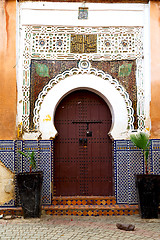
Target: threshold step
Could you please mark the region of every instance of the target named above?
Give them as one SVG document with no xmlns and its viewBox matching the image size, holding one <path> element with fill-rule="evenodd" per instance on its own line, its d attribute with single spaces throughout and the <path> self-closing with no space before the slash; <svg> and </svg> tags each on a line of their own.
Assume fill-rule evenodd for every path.
<svg viewBox="0 0 160 240">
<path fill-rule="evenodd" d="M 138 205 L 131 205 L 118 204 L 114 205 L 59 205 L 43 206 L 43 208 L 42 208 L 45 213 L 45 214 L 54 215 L 64 215 L 91 216 L 111 216 L 124 215 L 128 215 L 139 214 Z"/>
<path fill-rule="evenodd" d="M 108 196 L 110 197 L 102 196 L 60 196 L 58 197 L 53 197 L 52 200 L 52 205 L 112 205 L 116 204 L 116 200 L 114 196 Z"/>
</svg>

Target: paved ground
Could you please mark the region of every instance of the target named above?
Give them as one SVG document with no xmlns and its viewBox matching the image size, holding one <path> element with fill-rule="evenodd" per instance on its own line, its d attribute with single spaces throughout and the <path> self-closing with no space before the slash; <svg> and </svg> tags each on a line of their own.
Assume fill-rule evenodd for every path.
<svg viewBox="0 0 160 240">
<path fill-rule="evenodd" d="M 104 239 L 117 240 L 129 240 L 133 239 L 140 240 L 144 239 L 156 240 L 160 240 L 160 219 L 151 219 L 147 220 L 141 219 L 138 215 L 130 216 L 106 216 L 96 217 L 62 216 L 48 216 L 42 215 L 41 219 L 27 219 L 19 218 L 11 220 L 0 220 L 0 239 L 3 240 L 9 239 L 16 240 L 30 239 L 47 240 L 81 240 L 100 240 Z M 130 223 L 135 225 L 135 231 L 126 231 L 117 229 L 116 223 L 123 223 L 127 224 Z"/>
</svg>

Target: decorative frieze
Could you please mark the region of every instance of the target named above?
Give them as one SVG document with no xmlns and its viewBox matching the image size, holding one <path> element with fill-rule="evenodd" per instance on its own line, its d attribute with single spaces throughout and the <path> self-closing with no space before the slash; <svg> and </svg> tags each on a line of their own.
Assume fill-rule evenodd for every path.
<svg viewBox="0 0 160 240">
<path fill-rule="evenodd" d="M 142 130 L 145 126 L 144 94 L 143 77 L 143 27 L 88 27 L 46 26 L 23 26 L 22 29 L 24 38 L 23 41 L 23 79 L 22 94 L 22 105 L 20 105 L 22 115 L 19 119 L 19 122 L 22 122 L 24 130 L 29 132 L 31 115 L 33 115 L 33 111 L 31 105 L 35 103 L 32 102 L 31 73 L 31 59 L 35 60 L 63 61 L 75 62 L 80 61 L 76 71 L 80 71 L 83 75 L 84 69 L 90 75 L 90 66 L 95 62 L 112 61 L 114 67 L 113 66 L 111 75 L 114 75 L 114 70 L 115 66 L 114 61 L 119 60 L 136 60 L 136 83 L 130 87 L 134 88 L 137 87 L 136 94 L 137 92 L 137 100 L 131 103 L 135 111 L 134 115 L 138 120 L 138 128 Z M 44 66 L 35 63 L 36 72 L 40 77 L 45 77 L 52 82 L 56 76 L 50 75 L 49 69 Z M 130 75 L 132 65 L 128 65 L 122 64 L 118 70 L 119 77 L 126 77 Z M 129 129 L 133 129 L 132 125 L 135 120 L 129 117 L 128 119 Z M 54 71 L 58 74 L 61 74 L 67 70 L 65 67 L 63 71 L 63 64 L 61 64 L 61 69 L 58 73 L 55 67 Z M 133 115 L 132 110 L 128 110 L 129 115 Z M 38 119 L 38 115 L 36 116 L 34 111 L 34 119 Z M 38 92 L 37 97 L 42 93 Z M 80 44 L 76 44 L 78 40 Z M 72 68 L 68 68 L 69 72 Z M 35 129 L 36 132 L 39 129 Z M 34 130 L 33 126 L 32 130 Z"/>
</svg>

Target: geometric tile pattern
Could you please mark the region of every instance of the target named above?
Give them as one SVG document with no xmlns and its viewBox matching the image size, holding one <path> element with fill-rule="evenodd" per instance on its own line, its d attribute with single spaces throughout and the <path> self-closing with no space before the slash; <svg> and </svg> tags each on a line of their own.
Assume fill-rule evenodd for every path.
<svg viewBox="0 0 160 240">
<path fill-rule="evenodd" d="M 34 151 L 37 164 L 37 169 L 35 170 L 40 170 L 44 173 L 43 177 L 42 198 L 42 204 L 44 205 L 51 204 L 51 180 L 52 178 L 51 173 L 52 175 L 51 166 L 53 161 L 52 158 L 52 148 L 53 148 L 51 140 L 44 141 L 44 140 L 37 141 L 35 140 L 24 140 L 26 141 L 18 140 L 14 141 L 10 140 L 0 140 L 0 159 L 6 167 L 17 174 L 18 173 L 23 171 L 24 172 L 28 172 L 29 170 L 29 162 L 22 155 L 18 153 L 19 150 L 24 151 L 30 151 L 28 152 Z M 13 206 L 15 205 L 15 201 L 11 200 L 10 202 L 4 204 L 3 206 Z M 15 187 L 16 198 L 16 204 L 19 204 L 19 198 L 18 194 L 17 187 Z"/>
<path fill-rule="evenodd" d="M 158 139 L 153 139 L 151 142 L 151 157 L 152 155 L 151 162 L 151 172 L 153 172 L 155 174 L 160 174 L 160 140 Z"/>
<path fill-rule="evenodd" d="M 40 170 L 44 172 L 43 179 L 42 202 L 43 206 L 45 205 L 52 205 L 59 206 L 62 199 L 58 199 L 52 196 L 53 170 L 53 140 L 24 140 L 26 141 L 18 140 L 14 141 L 10 140 L 0 140 L 0 158 L 4 165 L 14 172 L 17 173 L 22 171 L 29 171 L 29 166 L 27 161 L 21 155 L 16 152 L 19 150 L 27 150 L 31 151 L 34 150 L 36 154 L 37 170 Z M 115 190 L 115 198 L 117 204 L 137 204 L 137 198 L 135 184 L 135 175 L 144 172 L 144 161 L 143 156 L 141 150 L 137 149 L 129 140 L 114 140 L 114 168 Z M 152 174 L 160 174 L 160 139 L 154 139 L 149 141 L 151 142 L 150 149 L 150 154 L 149 156 L 150 162 L 149 166 Z M 95 200 L 90 197 L 87 200 L 87 205 L 92 205 L 105 206 L 106 204 L 110 206 L 115 204 L 114 200 L 99 199 Z M 71 199 L 70 197 L 70 202 L 66 203 L 66 205 L 73 205 L 77 206 L 86 204 L 86 199 Z M 11 207 L 15 206 L 15 202 L 13 198 L 10 202 L 4 204 L 2 207 Z M 54 209 L 54 213 L 58 214 L 58 210 Z M 106 209 L 104 211 L 109 211 Z M 104 214 L 108 214 L 107 212 Z"/>
<path fill-rule="evenodd" d="M 21 207 L 17 207 L 9 206 L 3 205 L 5 206 L 1 206 L 0 209 L 0 214 L 3 214 L 4 216 L 8 215 L 17 216 L 22 216 L 22 208 Z"/>
<path fill-rule="evenodd" d="M 103 29 L 103 33 L 99 34 L 98 37 L 98 51 L 99 53 L 103 53 L 107 55 L 112 54 L 116 55 L 115 56 L 119 54 L 122 57 L 127 59 L 129 56 L 130 58 L 132 57 L 139 54 L 140 56 L 140 49 L 137 48 L 137 42 L 139 41 L 140 44 L 141 40 L 139 37 L 141 28 L 137 29 L 136 33 L 132 32 L 134 31 L 134 28 L 130 28 L 122 27 L 120 28 L 110 28 L 110 33 L 109 31 L 105 32 Z M 135 41 L 136 39 L 136 43 L 135 45 Z M 114 46 L 118 46 L 117 48 Z"/>
<path fill-rule="evenodd" d="M 152 158 L 151 160 L 151 164 L 150 169 L 151 167 L 151 172 L 153 172 L 155 174 L 160 174 L 160 143 L 159 139 L 153 139 L 151 143 L 151 154 Z"/>
<path fill-rule="evenodd" d="M 109 204 L 110 202 L 113 203 L 115 202 L 115 199 L 108 199 L 110 198 L 109 196 L 107 200 L 105 199 L 99 199 L 99 197 L 96 198 L 98 199 L 92 199 L 93 202 L 97 201 L 97 205 L 90 204 L 92 205 L 88 204 L 91 200 L 88 199 L 88 197 L 79 200 L 68 197 L 65 202 L 64 196 L 61 199 L 61 201 L 59 196 L 59 201 L 58 199 L 56 200 L 62 203 L 54 205 L 46 206 L 42 206 L 42 210 L 48 215 L 58 215 L 79 216 L 111 216 L 128 215 L 139 214 L 138 205 L 117 204 Z M 14 207 L 10 208 L 2 207 L 4 208 L 0 208 L 0 214 L 9 215 L 22 215 L 22 209 L 21 207 L 13 208 Z M 98 205 L 98 203 L 102 201 L 104 203 L 105 200 L 106 200 L 107 204 L 103 205 L 105 204 Z M 77 205 L 73 205 L 75 201 L 77 201 Z M 70 204 L 66 204 L 67 200 Z M 87 203 L 84 205 L 85 202 L 89 202 Z"/>
<path fill-rule="evenodd" d="M 36 166 L 40 167 L 39 166 L 38 155 L 38 141 L 32 140 L 25 140 L 24 142 L 23 140 L 22 151 L 26 152 L 30 152 L 34 151 L 35 152 Z M 26 159 L 23 155 L 22 157 L 23 161 L 22 162 L 22 166 L 23 172 L 29 172 L 29 163 L 28 159 Z M 38 170 L 37 168 L 36 170 Z"/>
<path fill-rule="evenodd" d="M 137 151 L 129 151 L 128 169 L 128 190 L 129 194 L 128 195 L 129 201 L 127 201 L 131 204 L 137 203 L 138 200 L 137 199 L 136 189 L 135 180 L 135 175 L 138 174 L 143 173 L 144 171 L 144 164 L 142 152 L 139 150 L 135 150 Z M 143 160 L 140 163 L 139 159 Z"/>
<path fill-rule="evenodd" d="M 129 202 L 128 195 L 129 197 L 128 180 L 128 173 L 127 162 L 126 160 L 128 156 L 127 157 L 127 152 L 118 151 L 117 154 L 117 160 L 118 158 L 117 165 L 117 184 L 117 199 L 119 203 L 124 203 L 124 198 L 125 200 L 125 202 Z"/>
<path fill-rule="evenodd" d="M 43 175 L 42 194 L 42 204 L 46 205 L 47 204 L 51 204 L 51 178 L 52 170 L 51 172 L 52 156 L 52 141 L 50 140 L 44 141 L 46 140 L 39 140 L 41 141 L 33 140 L 24 140 L 22 146 L 22 151 L 26 151 L 30 152 L 34 151 L 35 153 L 35 157 L 36 161 L 37 169 L 32 171 L 43 171 Z M 23 172 L 28 172 L 29 170 L 29 163 L 25 157 L 20 154 L 16 155 L 22 160 L 22 166 Z M 20 162 L 18 158 L 14 160 L 16 161 Z M 15 172 L 18 173 L 18 171 Z"/>
<path fill-rule="evenodd" d="M 14 146 L 14 141 L 12 140 L 0 140 L 0 159 L 3 164 L 13 172 L 14 172 L 14 155 L 15 151 Z"/>
<path fill-rule="evenodd" d="M 44 211 L 48 214 L 53 215 L 65 215 L 86 216 L 100 216 L 123 215 L 127 215 L 138 214 L 138 207 L 137 205 L 133 205 L 119 204 L 121 205 L 116 204 L 116 201 L 115 197 L 91 196 L 76 196 L 70 197 L 72 196 L 66 197 L 61 196 L 59 197 L 53 197 L 52 201 L 52 205 L 48 207 L 43 207 Z"/>
<path fill-rule="evenodd" d="M 24 52 L 28 60 L 29 53 L 31 58 L 52 59 L 63 59 L 76 60 L 80 52 L 77 54 L 72 54 L 71 50 L 70 45 L 72 39 L 72 35 L 78 34 L 87 35 L 93 34 L 97 35 L 97 51 L 89 58 L 97 58 L 110 60 L 121 59 L 133 59 L 141 57 L 142 51 L 142 45 L 143 27 L 71 27 L 63 26 L 59 27 L 55 26 L 40 26 L 24 26 L 23 30 L 25 34 L 25 39 Z M 26 62 L 23 63 L 27 64 Z"/>
<path fill-rule="evenodd" d="M 18 172 L 23 172 L 23 158 L 21 154 L 19 153 L 18 152 L 18 151 L 22 151 L 23 149 L 23 142 L 22 140 L 18 140 L 18 142 L 16 139 L 15 144 L 15 154 L 14 158 L 15 170 L 15 174 L 20 173 Z M 20 199 L 17 186 L 17 179 L 15 176 L 15 204 L 16 206 L 20 205 Z"/>
<path fill-rule="evenodd" d="M 46 214 L 51 215 L 59 215 L 78 216 L 110 216 L 129 215 L 137 214 L 139 213 L 138 209 L 138 205 L 122 205 L 123 204 L 119 205 L 97 206 L 92 205 L 88 206 L 54 206 L 54 205 L 47 207 L 42 207 Z"/>
<path fill-rule="evenodd" d="M 18 151 L 22 151 L 23 147 L 23 141 L 21 140 L 17 140 L 19 141 L 15 141 L 15 157 L 14 155 L 15 162 L 14 160 L 15 166 L 15 171 L 16 173 L 24 171 L 23 170 L 23 165 L 22 156 L 19 152 L 18 154 Z"/>
<path fill-rule="evenodd" d="M 96 196 L 98 197 L 94 196 L 63 196 L 59 197 L 53 197 L 52 200 L 52 205 L 64 205 L 68 206 L 75 205 L 93 205 L 103 206 L 108 205 L 115 205 L 116 203 L 115 197 L 111 196 L 112 197 Z"/>
<path fill-rule="evenodd" d="M 42 208 L 48 216 L 49 215 L 59 215 L 76 216 L 112 216 L 129 215 L 134 215 L 139 213 L 138 208 L 137 206 L 131 208 L 131 207 L 128 209 L 122 208 L 122 206 L 118 206 L 121 208 L 117 209 L 112 209 L 112 206 L 108 206 L 108 209 L 99 209 L 101 208 L 95 209 L 95 206 L 91 207 L 93 208 L 82 209 L 78 208 L 74 209 L 67 209 L 59 208 L 58 210 L 56 206 L 52 206 L 48 208 L 46 207 Z"/>
<path fill-rule="evenodd" d="M 102 206 L 102 207 L 97 206 L 97 207 L 93 205 L 88 207 L 84 206 L 80 206 L 74 207 L 76 206 L 71 207 L 55 206 L 51 205 L 53 206 L 46 207 L 42 207 L 46 214 L 51 215 L 59 215 L 78 216 L 111 216 L 128 215 L 132 215 L 137 214 L 139 213 L 138 209 L 138 205 L 124 205 L 126 206 L 119 205 L 115 205 L 113 208 L 113 205 L 109 205 L 106 207 Z"/>
<path fill-rule="evenodd" d="M 58 53 L 66 54 L 70 52 L 70 46 L 69 41 L 70 37 L 69 34 L 64 34 L 60 33 L 58 34 L 56 29 L 52 26 L 50 27 L 41 26 L 37 27 L 33 27 L 32 30 L 33 35 L 32 42 L 31 47 L 32 45 L 32 52 L 33 56 L 41 56 L 41 53 L 45 54 L 49 56 Z"/>
<path fill-rule="evenodd" d="M 10 140 L 0 140 L 0 159 L 1 161 L 5 166 L 6 167 L 13 172 L 14 172 L 15 168 L 14 163 L 14 153 L 15 155 L 14 141 Z M 15 204 L 15 203 L 14 199 L 9 200 L 11 201 L 5 203 L 5 207 L 14 206 Z"/>
<path fill-rule="evenodd" d="M 144 171 L 144 164 L 143 155 L 140 149 L 136 148 L 132 143 L 131 141 L 127 140 L 116 140 L 118 141 L 114 141 L 114 157 L 115 177 L 115 194 L 117 203 L 124 203 L 133 204 L 137 203 L 137 197 L 135 183 L 135 175 L 139 173 L 143 173 Z"/>
<path fill-rule="evenodd" d="M 116 202 L 119 203 L 123 203 L 136 204 L 137 202 L 137 198 L 135 182 L 135 175 L 137 174 L 144 173 L 145 169 L 144 168 L 144 162 L 143 155 L 140 149 L 136 148 L 131 141 L 127 140 L 115 140 L 114 143 L 114 156 L 115 178 L 115 190 Z M 149 172 L 152 174 L 160 174 L 160 142 L 159 138 L 154 140 L 150 140 L 151 144 L 150 143 L 149 160 Z"/>
<path fill-rule="evenodd" d="M 15 201 L 16 200 L 12 199 L 10 201 L 5 203 L 3 206 L 6 207 L 15 206 Z"/>
<path fill-rule="evenodd" d="M 45 205 L 51 204 L 51 200 L 52 194 L 51 195 L 52 189 L 51 190 L 52 183 L 52 164 L 53 162 L 52 157 L 53 141 L 49 140 L 50 141 L 41 140 L 40 142 L 39 140 L 40 155 L 40 159 L 39 157 L 40 163 L 39 161 L 40 170 L 43 171 L 43 177 L 42 194 L 42 204 Z"/>
<path fill-rule="evenodd" d="M 128 141 L 128 172 L 129 178 L 128 176 L 129 184 L 129 188 L 128 186 L 129 192 L 129 203 L 132 204 L 137 203 L 137 196 L 135 182 L 135 175 L 137 174 L 144 173 L 144 163 L 143 154 L 141 150 L 135 147 L 131 141 Z"/>
</svg>

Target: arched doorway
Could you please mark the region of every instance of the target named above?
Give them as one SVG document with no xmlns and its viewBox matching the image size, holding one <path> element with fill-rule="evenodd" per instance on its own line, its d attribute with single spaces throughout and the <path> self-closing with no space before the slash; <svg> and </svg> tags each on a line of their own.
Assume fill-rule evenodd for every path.
<svg viewBox="0 0 160 240">
<path fill-rule="evenodd" d="M 108 135 L 112 122 L 112 118 L 110 110 L 108 106 L 104 100 L 96 94 L 87 90 L 78 90 L 69 94 L 61 101 L 56 110 L 54 121 L 58 134 L 54 142 L 54 196 L 74 196 L 78 195 L 83 196 L 97 195 L 102 196 L 108 196 L 113 194 L 112 173 L 112 141 Z"/>
</svg>

